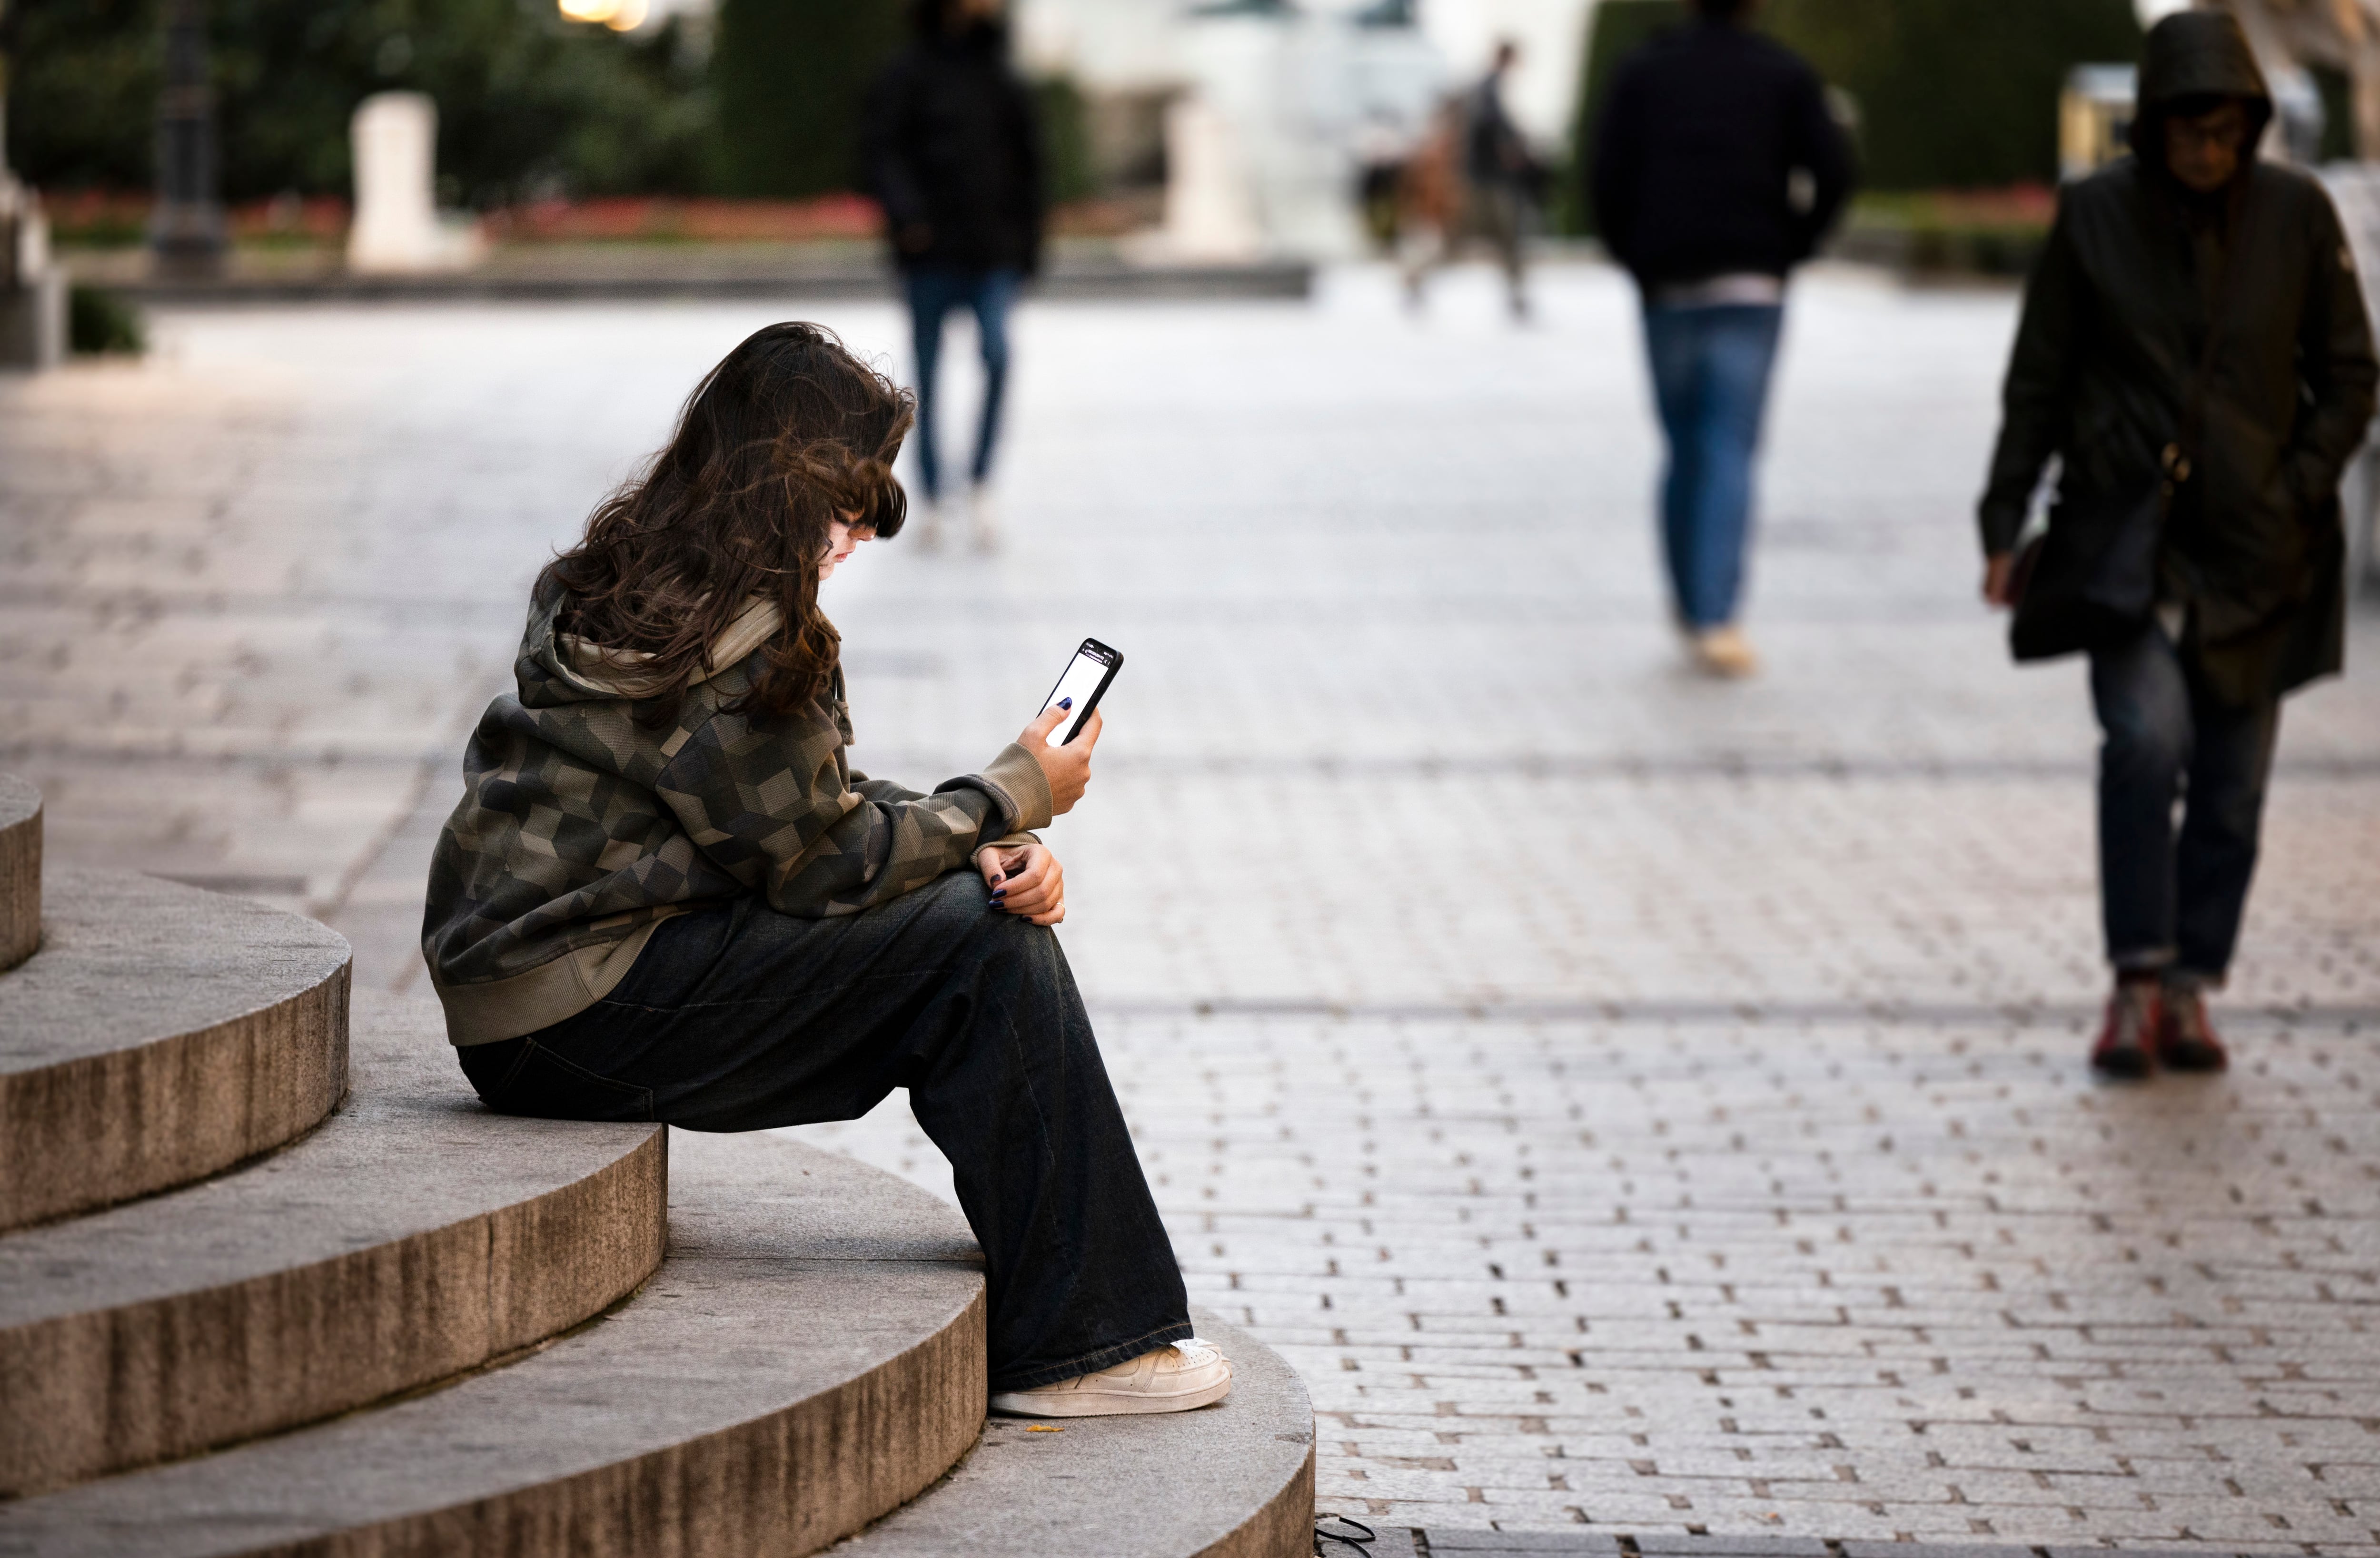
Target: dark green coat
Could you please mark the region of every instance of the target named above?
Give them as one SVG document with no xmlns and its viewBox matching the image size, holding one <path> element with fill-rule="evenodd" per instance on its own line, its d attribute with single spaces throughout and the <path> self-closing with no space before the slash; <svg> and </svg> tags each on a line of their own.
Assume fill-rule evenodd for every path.
<svg viewBox="0 0 2380 1558">
<path fill-rule="evenodd" d="M 2326 193 L 2304 173 L 2260 161 L 2250 163 L 2229 193 L 2226 264 L 2202 429 L 2191 474 L 2193 523 L 2165 533 L 2160 572 L 2192 606 L 2191 645 L 2210 685 L 2234 702 L 2277 694 L 2341 666 L 2345 600 L 2338 480 L 2371 421 L 2379 375 L 2351 256 Z M 2198 368 L 2210 313 L 2175 181 L 2139 153 L 2063 188 L 2048 246 L 2029 284 L 2004 393 L 2005 418 L 1979 517 L 1986 553 L 2007 552 L 2016 545 L 2033 490 L 2050 455 L 2061 458 L 2058 495 L 2033 588 L 2046 592 L 2097 565 L 2123 515 L 2155 508 L 2163 451 L 2181 436 L 2188 387 Z M 2240 60 L 2160 59 L 2154 45 L 2143 86 L 2142 153 L 2163 145 L 2157 106 L 2239 79 Z M 2089 647 L 2106 622 L 2026 623 L 2021 611 L 2018 655 L 2028 659 Z"/>
</svg>

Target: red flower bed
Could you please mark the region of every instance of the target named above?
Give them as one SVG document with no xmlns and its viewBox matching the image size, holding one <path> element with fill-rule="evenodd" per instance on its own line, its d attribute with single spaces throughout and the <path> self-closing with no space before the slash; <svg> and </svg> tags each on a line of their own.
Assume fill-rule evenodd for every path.
<svg viewBox="0 0 2380 1558">
<path fill-rule="evenodd" d="M 539 202 L 487 213 L 483 223 L 490 239 L 501 242 L 644 241 L 739 242 L 874 238 L 880 231 L 880 213 L 875 202 L 856 194 L 835 194 L 805 200 L 778 200 L 658 197 L 620 197 L 575 201 Z"/>
</svg>

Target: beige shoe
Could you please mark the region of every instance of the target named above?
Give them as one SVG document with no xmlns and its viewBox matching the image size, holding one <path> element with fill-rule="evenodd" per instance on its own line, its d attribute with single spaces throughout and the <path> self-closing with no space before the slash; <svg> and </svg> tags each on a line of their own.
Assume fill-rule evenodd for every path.
<svg viewBox="0 0 2380 1558">
<path fill-rule="evenodd" d="M 993 1394 L 989 1403 L 991 1412 L 1019 1417 L 1057 1418 L 1179 1412 L 1202 1407 L 1225 1398 L 1233 1379 L 1230 1360 L 1213 1345 L 1195 1338 L 1152 1350 L 1109 1369 L 1036 1388 Z"/>
<path fill-rule="evenodd" d="M 916 548 L 921 552 L 933 552 L 940 550 L 943 541 L 944 517 L 941 502 L 934 499 L 927 499 L 912 507 L 910 516 L 911 525 L 904 527 L 914 529 Z"/>
<path fill-rule="evenodd" d="M 997 550 L 1000 539 L 998 506 L 985 483 L 977 483 L 970 488 L 967 503 L 973 544 L 977 552 L 989 553 Z"/>
<path fill-rule="evenodd" d="M 1759 658 L 1742 631 L 1732 623 L 1694 634 L 1689 644 L 1695 667 L 1708 675 L 1737 680 L 1755 674 L 1759 669 Z"/>
</svg>

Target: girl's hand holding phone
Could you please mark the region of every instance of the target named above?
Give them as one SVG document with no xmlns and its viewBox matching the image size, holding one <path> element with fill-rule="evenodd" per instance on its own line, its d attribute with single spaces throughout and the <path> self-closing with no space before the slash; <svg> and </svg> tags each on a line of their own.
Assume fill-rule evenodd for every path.
<svg viewBox="0 0 2380 1558">
<path fill-rule="evenodd" d="M 1036 925 L 1054 925 L 1065 918 L 1062 867 L 1045 846 L 1035 844 L 980 850 L 976 861 L 990 890 L 991 908 L 1024 917 Z"/>
<path fill-rule="evenodd" d="M 1051 706 L 1023 731 L 1016 741 L 1039 763 L 1051 791 L 1051 815 L 1064 815 L 1080 800 L 1088 782 L 1091 755 L 1103 724 L 1103 714 L 1095 708 L 1074 741 L 1059 746 L 1049 745 L 1050 735 L 1064 721 L 1072 719 L 1071 700 Z"/>
</svg>

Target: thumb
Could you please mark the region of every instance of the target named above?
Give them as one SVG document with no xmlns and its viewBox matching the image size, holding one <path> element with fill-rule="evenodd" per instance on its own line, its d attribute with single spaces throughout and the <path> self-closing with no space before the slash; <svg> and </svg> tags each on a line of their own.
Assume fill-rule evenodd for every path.
<svg viewBox="0 0 2380 1558">
<path fill-rule="evenodd" d="M 1071 698 L 1050 705 L 1026 729 L 1026 732 L 1045 742 L 1061 722 L 1071 717 Z"/>
</svg>

